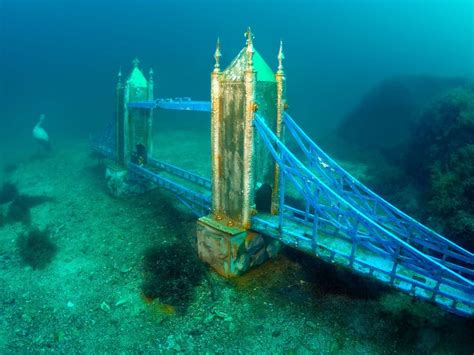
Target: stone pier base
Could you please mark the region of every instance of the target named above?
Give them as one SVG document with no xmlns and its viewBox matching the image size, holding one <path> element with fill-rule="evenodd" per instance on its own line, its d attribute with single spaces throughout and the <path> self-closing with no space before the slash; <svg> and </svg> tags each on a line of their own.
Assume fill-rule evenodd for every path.
<svg viewBox="0 0 474 355">
<path fill-rule="evenodd" d="M 106 181 L 108 192 L 112 195 L 116 197 L 125 197 L 142 194 L 148 191 L 153 188 L 152 184 L 146 181 L 140 179 L 134 176 L 132 177 L 128 171 L 128 170 L 123 167 L 113 164 L 111 164 L 106 167 Z"/>
<path fill-rule="evenodd" d="M 198 252 L 200 259 L 209 264 L 220 274 L 226 277 L 234 277 L 243 274 L 252 267 L 261 264 L 270 258 L 274 257 L 279 252 L 281 245 L 278 241 L 252 231 L 227 226 L 224 222 L 217 221 L 210 217 L 206 216 L 199 219 L 197 223 L 197 240 Z"/>
</svg>

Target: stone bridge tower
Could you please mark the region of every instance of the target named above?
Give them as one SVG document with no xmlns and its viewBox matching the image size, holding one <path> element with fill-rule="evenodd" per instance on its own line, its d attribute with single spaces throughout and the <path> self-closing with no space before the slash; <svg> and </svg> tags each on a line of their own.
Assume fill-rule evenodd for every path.
<svg viewBox="0 0 474 355">
<path fill-rule="evenodd" d="M 106 176 L 107 185 L 110 193 L 116 196 L 124 196 L 133 194 L 142 193 L 150 188 L 149 184 L 142 183 L 138 184 L 132 180 L 128 172 L 127 166 L 130 161 L 139 164 L 145 164 L 153 149 L 152 128 L 153 110 L 144 108 L 134 107 L 129 107 L 130 102 L 152 101 L 154 84 L 153 81 L 153 70 L 150 69 L 148 81 L 138 66 L 139 62 L 136 58 L 133 62 L 133 68 L 125 83 L 122 80 L 122 74 L 120 70 L 116 90 L 116 106 L 115 133 L 115 163 L 107 165 Z"/>
<path fill-rule="evenodd" d="M 133 160 L 138 163 L 146 161 L 146 159 L 152 152 L 152 110 L 140 108 L 129 108 L 129 102 L 152 101 L 154 84 L 153 79 L 153 70 L 150 69 L 148 81 L 138 66 L 140 60 L 136 59 L 133 62 L 133 68 L 128 78 L 124 84 L 122 81 L 122 75 L 119 71 L 117 87 L 116 137 L 116 158 L 118 164 L 126 166 L 129 161 Z"/>
<path fill-rule="evenodd" d="M 275 74 L 254 47 L 252 34 L 250 28 L 246 33 L 246 45 L 224 71 L 220 70 L 220 44 L 218 40 L 215 56 L 215 65 L 211 77 L 211 144 L 212 166 L 212 214 L 198 221 L 198 249 L 200 257 L 225 276 L 239 275 L 250 267 L 261 263 L 268 258 L 276 254 L 278 247 L 275 243 L 270 244 L 264 237 L 251 231 L 251 217 L 257 213 L 276 213 L 278 209 L 278 196 L 279 170 L 263 143 L 254 131 L 253 121 L 257 113 L 277 135 L 282 135 L 282 117 L 285 104 L 285 93 L 284 76 L 282 64 L 283 54 L 280 46 L 278 70 Z"/>
</svg>

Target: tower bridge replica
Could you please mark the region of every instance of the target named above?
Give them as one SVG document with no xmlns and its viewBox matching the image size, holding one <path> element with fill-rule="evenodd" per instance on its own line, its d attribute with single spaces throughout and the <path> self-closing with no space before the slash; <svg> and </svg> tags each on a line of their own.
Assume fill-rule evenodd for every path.
<svg viewBox="0 0 474 355">
<path fill-rule="evenodd" d="M 113 194 L 143 193 L 156 187 L 168 190 L 197 216 L 197 250 L 200 258 L 225 277 L 237 276 L 275 256 L 283 245 L 305 252 L 325 261 L 346 268 L 418 298 L 425 299 L 455 314 L 472 318 L 474 311 L 474 258 L 473 254 L 418 222 L 380 197 L 344 170 L 304 132 L 287 112 L 283 48 L 280 42 L 277 70 L 275 74 L 254 47 L 252 32 L 248 29 L 245 46 L 224 71 L 220 65 L 221 54 L 219 40 L 214 54 L 215 62 L 211 77 L 211 101 L 194 101 L 188 98 L 176 99 L 153 98 L 153 73 L 151 69 L 147 80 L 135 60 L 132 71 L 126 80 L 118 75 L 116 116 L 102 135 L 93 140 L 93 149 L 108 158 L 106 179 Z M 209 111 L 211 122 L 211 179 L 153 158 L 152 125 L 161 110 Z M 292 144 L 284 144 L 291 138 Z"/>
</svg>

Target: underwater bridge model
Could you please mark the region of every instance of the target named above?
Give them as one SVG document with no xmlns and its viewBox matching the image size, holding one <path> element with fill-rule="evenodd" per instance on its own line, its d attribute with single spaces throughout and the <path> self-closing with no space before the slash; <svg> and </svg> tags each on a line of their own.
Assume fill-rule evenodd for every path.
<svg viewBox="0 0 474 355">
<path fill-rule="evenodd" d="M 281 244 L 306 252 L 328 262 L 348 268 L 416 297 L 430 301 L 455 314 L 468 317 L 474 314 L 474 255 L 408 216 L 376 194 L 348 173 L 315 144 L 286 112 L 285 79 L 282 62 L 284 58 L 281 43 L 278 55 L 278 70 L 274 74 L 253 46 L 253 37 L 248 30 L 246 45 L 228 67 L 221 72 L 219 41 L 216 49 L 214 70 L 211 75 L 211 101 L 194 101 L 188 98 L 172 99 L 153 99 L 153 71 L 147 81 L 139 68 L 137 59 L 127 81 L 123 84 L 120 72 L 117 88 L 117 115 L 104 134 L 93 142 L 93 149 L 111 159 L 107 172 L 109 186 L 114 191 L 126 189 L 142 192 L 156 185 L 170 191 L 199 217 L 197 231 L 199 257 L 226 277 L 236 276 L 276 255 Z M 160 109 L 211 112 L 211 140 L 212 180 L 152 158 L 152 112 Z M 291 139 L 293 144 L 285 144 L 286 139 Z"/>
</svg>

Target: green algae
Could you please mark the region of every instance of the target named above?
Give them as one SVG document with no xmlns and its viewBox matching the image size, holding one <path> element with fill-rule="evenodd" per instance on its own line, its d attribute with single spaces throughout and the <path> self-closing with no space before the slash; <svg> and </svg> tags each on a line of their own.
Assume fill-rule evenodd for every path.
<svg viewBox="0 0 474 355">
<path fill-rule="evenodd" d="M 2 187 L 0 191 L 0 205 L 9 202 L 13 201 L 18 195 L 18 190 L 15 184 L 9 182 L 5 182 Z"/>
<path fill-rule="evenodd" d="M 163 304 L 170 305 L 183 314 L 192 301 L 194 293 L 194 289 L 202 280 L 205 269 L 196 256 L 195 251 L 184 243 L 175 243 L 175 244 L 149 248 L 145 253 L 144 258 L 144 280 L 142 286 L 142 292 L 146 299 L 158 299 Z"/>
<path fill-rule="evenodd" d="M 19 234 L 17 240 L 17 247 L 20 255 L 23 261 L 34 269 L 44 269 L 53 259 L 57 252 L 57 246 L 51 239 L 49 230 L 45 229 L 41 230 L 34 228 L 27 232 Z"/>
</svg>

